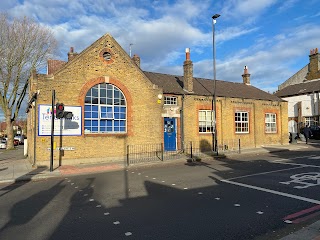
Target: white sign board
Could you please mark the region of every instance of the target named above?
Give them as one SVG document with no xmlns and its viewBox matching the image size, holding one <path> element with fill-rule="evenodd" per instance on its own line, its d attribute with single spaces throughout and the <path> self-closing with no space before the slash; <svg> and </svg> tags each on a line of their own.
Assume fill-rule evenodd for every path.
<svg viewBox="0 0 320 240">
<path fill-rule="evenodd" d="M 64 110 L 69 111 L 73 113 L 73 119 L 63 119 L 65 118 L 60 119 L 54 118 L 54 136 L 78 136 L 82 135 L 82 126 L 81 122 L 82 116 L 82 108 L 79 106 L 65 106 Z M 38 105 L 38 136 L 51 136 L 51 129 L 52 109 L 51 105 Z"/>
</svg>

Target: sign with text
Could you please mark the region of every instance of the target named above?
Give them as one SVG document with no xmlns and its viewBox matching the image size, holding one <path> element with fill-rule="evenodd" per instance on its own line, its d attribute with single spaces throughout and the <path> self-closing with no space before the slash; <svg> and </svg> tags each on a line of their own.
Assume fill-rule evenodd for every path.
<svg viewBox="0 0 320 240">
<path fill-rule="evenodd" d="M 82 108 L 79 106 L 65 106 L 64 110 L 69 111 L 73 113 L 72 119 L 66 119 L 64 118 L 60 119 L 54 118 L 54 136 L 78 136 L 82 135 L 82 126 L 81 122 L 82 116 Z M 38 136 L 51 136 L 51 132 L 52 106 L 50 105 L 38 105 Z M 55 113 L 55 108 L 54 111 Z"/>
</svg>

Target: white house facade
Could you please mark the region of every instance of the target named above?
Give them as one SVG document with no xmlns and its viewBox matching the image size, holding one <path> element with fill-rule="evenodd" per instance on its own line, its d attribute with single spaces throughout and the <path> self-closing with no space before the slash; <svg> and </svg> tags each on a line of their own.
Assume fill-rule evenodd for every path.
<svg viewBox="0 0 320 240">
<path fill-rule="evenodd" d="M 304 67 L 286 81 L 279 86 L 279 90 L 274 94 L 277 96 L 288 102 L 288 131 L 292 133 L 297 133 L 300 129 L 306 125 L 313 126 L 319 126 L 320 118 L 319 120 L 320 110 L 319 97 L 320 89 L 320 56 L 317 48 L 311 50 L 309 57 L 310 61 L 308 65 Z"/>
</svg>

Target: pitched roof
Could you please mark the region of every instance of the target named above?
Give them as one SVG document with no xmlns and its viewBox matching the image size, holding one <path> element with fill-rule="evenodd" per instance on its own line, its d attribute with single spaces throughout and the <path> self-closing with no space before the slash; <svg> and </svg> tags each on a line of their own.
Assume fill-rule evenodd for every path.
<svg viewBox="0 0 320 240">
<path fill-rule="evenodd" d="M 285 97 L 298 95 L 302 95 L 314 92 L 320 92 L 320 79 L 315 79 L 317 80 L 310 80 L 299 84 L 291 85 L 288 86 L 278 91 L 273 95 L 275 95 L 279 97 Z"/>
<path fill-rule="evenodd" d="M 202 96 L 209 96 L 213 95 L 214 85 L 214 81 L 210 79 L 194 78 L 193 93 L 189 93 L 183 90 L 183 76 L 172 75 L 166 74 L 149 72 L 143 71 L 145 75 L 149 78 L 151 82 L 157 85 L 163 89 L 164 93 L 171 94 L 190 94 Z M 273 101 L 284 101 L 276 96 L 263 91 L 255 87 L 241 83 L 230 82 L 226 81 L 218 80 L 216 82 L 216 95 L 219 97 L 244 98 L 247 99 L 268 100 Z"/>
</svg>

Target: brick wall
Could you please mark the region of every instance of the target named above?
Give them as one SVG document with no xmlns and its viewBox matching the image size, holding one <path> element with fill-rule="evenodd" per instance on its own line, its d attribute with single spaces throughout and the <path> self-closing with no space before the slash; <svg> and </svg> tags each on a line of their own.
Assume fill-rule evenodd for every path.
<svg viewBox="0 0 320 240">
<path fill-rule="evenodd" d="M 218 144 L 221 144 L 226 141 L 241 139 L 242 145 L 244 147 L 257 147 L 262 145 L 279 144 L 288 144 L 288 117 L 287 102 L 277 102 L 245 99 L 229 98 L 217 98 L 217 134 Z M 191 141 L 196 143 L 205 142 L 212 145 L 212 133 L 199 133 L 198 112 L 200 110 L 212 110 L 212 97 L 186 96 L 184 105 L 185 105 L 184 111 L 185 119 L 184 123 L 185 141 L 187 143 Z M 245 111 L 249 113 L 249 133 L 235 133 L 235 121 L 234 116 L 236 111 Z M 265 113 L 275 113 L 277 117 L 277 133 L 265 133 Z"/>
<path fill-rule="evenodd" d="M 173 117 L 177 118 L 177 145 L 179 149 L 182 145 L 181 140 L 182 136 L 185 143 L 194 142 L 201 142 L 206 145 L 212 144 L 212 133 L 199 133 L 198 111 L 203 109 L 212 110 L 212 97 L 189 95 L 184 96 L 183 109 L 183 120 L 179 112 L 182 107 L 182 98 L 178 95 L 178 108 L 172 110 L 164 108 L 163 101 L 159 103 L 158 95 L 163 93 L 161 89 L 151 83 L 135 63 L 114 39 L 109 35 L 105 35 L 67 63 L 52 75 L 33 75 L 30 81 L 30 93 L 41 90 L 36 104 L 46 104 L 51 105 L 52 92 L 53 88 L 56 93 L 56 102 L 61 102 L 68 106 L 84 106 L 84 99 L 88 90 L 96 84 L 107 82 L 116 86 L 124 93 L 127 103 L 127 134 L 102 134 L 84 133 L 83 118 L 82 119 L 82 136 L 55 136 L 56 147 L 74 147 L 72 151 L 63 151 L 54 150 L 54 166 L 79 163 L 121 160 L 125 159 L 127 145 L 163 143 L 163 117 Z M 217 98 L 217 128 L 219 144 L 226 140 L 240 138 L 243 143 L 243 147 L 253 147 L 265 144 L 288 144 L 288 114 L 286 102 L 277 102 L 228 98 Z M 50 136 L 37 136 L 35 140 L 37 165 L 49 165 L 50 155 Z M 249 111 L 250 129 L 248 134 L 235 134 L 234 113 L 239 109 Z M 38 128 L 34 124 L 34 108 L 28 114 L 28 156 L 32 162 L 34 147 L 34 130 Z M 265 134 L 264 119 L 266 112 L 277 113 L 277 132 L 272 134 Z M 111 53 L 111 59 L 107 61 L 103 58 L 105 52 Z M 183 127 L 184 136 L 181 135 L 181 127 Z"/>
<path fill-rule="evenodd" d="M 162 135 L 162 119 L 158 116 L 161 116 L 162 106 L 157 103 L 159 93 L 162 93 L 161 89 L 156 88 L 146 77 L 120 46 L 116 42 L 111 36 L 105 35 L 76 57 L 65 65 L 65 67 L 55 73 L 54 77 L 42 76 L 38 79 L 33 79 L 31 85 L 31 90 L 40 89 L 40 94 L 38 100 L 38 104 L 51 104 L 52 89 L 55 89 L 56 97 L 56 102 L 62 102 L 67 106 L 84 106 L 84 97 L 88 90 L 96 84 L 103 82 L 108 82 L 113 84 L 119 88 L 125 95 L 127 102 L 127 133 L 110 135 L 102 134 L 85 134 L 82 128 L 82 136 L 55 136 L 56 147 L 65 146 L 75 147 L 75 151 L 64 151 L 64 156 L 57 150 L 54 151 L 54 159 L 61 159 L 61 164 L 75 163 L 93 161 L 99 161 L 123 159 L 126 153 L 126 145 L 131 144 L 161 143 Z M 50 154 L 50 137 L 36 137 L 37 161 L 39 165 L 49 165 Z M 112 55 L 112 61 L 108 62 L 104 60 L 101 56 L 104 51 L 109 51 Z M 30 158 L 32 158 L 32 153 L 33 145 L 30 143 L 29 148 Z M 28 121 L 32 124 L 31 112 Z M 30 131 L 30 141 L 32 138 L 32 132 Z"/>
</svg>

